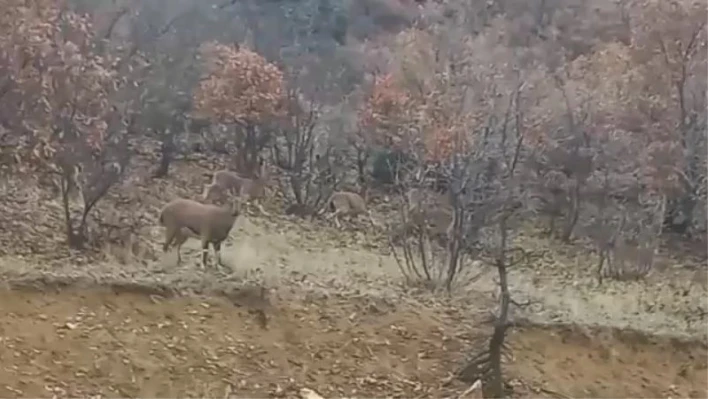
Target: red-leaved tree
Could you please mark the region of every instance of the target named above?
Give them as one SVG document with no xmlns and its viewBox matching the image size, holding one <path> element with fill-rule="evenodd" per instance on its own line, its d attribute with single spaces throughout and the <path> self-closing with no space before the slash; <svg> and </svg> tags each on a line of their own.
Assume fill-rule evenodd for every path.
<svg viewBox="0 0 708 399">
<path fill-rule="evenodd" d="M 209 42 L 201 46 L 201 55 L 204 62 L 205 75 L 195 91 L 193 97 L 195 113 L 201 117 L 206 117 L 217 123 L 237 126 L 235 142 L 238 151 L 237 166 L 240 170 L 253 171 L 257 164 L 259 154 L 269 142 L 271 138 L 266 127 L 270 121 L 282 113 L 284 96 L 283 75 L 279 68 L 258 54 L 246 48 Z"/>
<path fill-rule="evenodd" d="M 4 13 L 0 20 L 0 68 L 3 78 L 0 84 L 0 119 L 6 139 L 16 141 L 16 166 L 22 170 L 32 170 L 37 174 L 58 176 L 64 208 L 68 241 L 72 247 L 83 247 L 88 237 L 87 222 L 90 211 L 122 174 L 128 158 L 125 142 L 124 107 L 117 103 L 114 97 L 124 82 L 116 72 L 112 58 L 99 52 L 89 17 L 72 12 L 61 2 L 42 0 L 25 1 L 9 0 L 2 2 Z M 83 198 L 83 208 L 75 214 L 70 209 L 70 197 L 74 192 Z"/>
<path fill-rule="evenodd" d="M 413 125 L 413 116 L 416 106 L 413 99 L 405 89 L 401 86 L 392 73 L 388 73 L 380 76 L 375 76 L 370 89 L 358 112 L 358 128 L 355 134 L 350 138 L 350 142 L 356 153 L 356 160 L 360 183 L 365 181 L 365 166 L 374 149 L 380 148 L 399 154 L 411 151 L 418 137 L 412 133 Z M 396 169 L 393 164 L 388 166 L 392 169 Z"/>
</svg>

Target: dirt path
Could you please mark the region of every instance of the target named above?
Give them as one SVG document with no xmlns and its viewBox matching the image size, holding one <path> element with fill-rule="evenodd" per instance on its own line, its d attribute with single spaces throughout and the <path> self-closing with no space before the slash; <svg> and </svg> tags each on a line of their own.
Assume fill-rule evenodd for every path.
<svg viewBox="0 0 708 399">
<path fill-rule="evenodd" d="M 460 387 L 443 388 L 441 383 L 461 360 L 457 355 L 472 337 L 460 332 L 459 320 L 428 309 L 401 306 L 395 308 L 340 299 L 273 302 L 266 330 L 261 327 L 255 315 L 220 298 L 154 299 L 144 295 L 97 290 L 44 293 L 1 290 L 0 295 L 0 363 L 0 397 L 72 397 L 94 395 L 113 397 L 292 397 L 305 386 L 327 397 L 441 397 Z M 518 330 L 512 337 L 514 360 L 509 372 L 520 396 L 552 397 L 551 391 L 575 397 L 705 397 L 706 377 L 705 346 L 700 349 L 665 340 L 632 340 L 631 346 L 618 334 L 531 328 Z"/>
<path fill-rule="evenodd" d="M 599 288 L 593 275 L 594 259 L 586 253 L 568 254 L 551 247 L 547 242 L 535 239 L 528 245 L 552 254 L 526 268 L 515 268 L 510 279 L 512 292 L 519 301 L 532 300 L 538 304 L 523 315 L 539 322 L 574 323 L 636 329 L 655 334 L 705 338 L 708 318 L 699 315 L 708 309 L 708 294 L 704 286 L 690 285 L 690 278 L 680 275 L 667 277 L 666 273 L 654 276 L 647 281 L 629 282 L 609 281 Z M 368 290 L 383 295 L 400 282 L 401 275 L 392 256 L 382 254 L 382 250 L 361 248 L 369 241 L 361 234 L 341 233 L 333 229 L 310 225 L 299 226 L 276 224 L 264 226 L 243 218 L 239 223 L 234 242 L 225 250 L 225 255 L 235 274 L 246 274 L 258 269 L 265 280 L 276 284 L 281 277 L 305 276 L 324 283 L 325 288 Z M 476 302 L 481 293 L 491 300 L 497 289 L 496 273 L 492 270 L 468 289 Z"/>
<path fill-rule="evenodd" d="M 71 260 L 56 264 L 45 263 L 37 264 L 14 258 L 0 259 L 0 275 L 12 279 L 26 275 L 45 275 L 89 278 L 98 281 L 128 281 L 179 287 L 203 287 L 205 291 L 213 284 L 254 280 L 273 288 L 299 281 L 301 286 L 334 293 L 343 292 L 401 297 L 401 276 L 394 259 L 379 248 L 369 248 L 373 241 L 360 233 L 343 232 L 320 225 L 281 220 L 271 221 L 260 218 L 241 218 L 223 252 L 228 269 L 218 274 L 198 269 L 199 252 L 195 241 L 188 241 L 183 249 L 185 262 L 178 268 L 174 252 L 163 256 L 159 251 L 157 262 L 131 262 L 124 265 L 108 262 L 76 266 Z M 609 282 L 598 288 L 589 264 L 594 260 L 586 254 L 569 255 L 549 247 L 547 243 L 536 240 L 528 245 L 551 254 L 535 264 L 513 270 L 510 279 L 512 293 L 518 301 L 531 300 L 536 304 L 526 311 L 517 313 L 541 323 L 573 323 L 638 329 L 653 334 L 704 338 L 708 320 L 705 313 L 708 308 L 708 295 L 704 287 L 690 285 L 685 276 L 678 278 L 655 276 L 650 281 L 628 282 Z M 485 303 L 496 303 L 494 298 L 497 288 L 494 271 L 490 271 L 461 295 L 478 309 Z M 154 229 L 152 241 L 160 243 L 161 229 Z"/>
</svg>

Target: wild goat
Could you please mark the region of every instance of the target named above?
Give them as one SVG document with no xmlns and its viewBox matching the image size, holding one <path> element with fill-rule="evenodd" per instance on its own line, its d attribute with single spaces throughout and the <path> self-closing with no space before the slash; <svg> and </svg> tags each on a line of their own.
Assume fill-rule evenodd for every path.
<svg viewBox="0 0 708 399">
<path fill-rule="evenodd" d="M 406 203 L 402 205 L 404 223 L 392 225 L 390 230 L 391 238 L 396 242 L 399 240 L 421 231 L 425 231 L 431 239 L 443 246 L 448 245 L 454 227 L 453 222 L 453 210 L 442 201 L 434 201 L 433 199 L 425 198 L 422 190 L 417 189 L 413 189 L 406 193 Z"/>
<path fill-rule="evenodd" d="M 178 266 L 181 262 L 180 248 L 189 237 L 200 238 L 202 250 L 202 266 L 206 267 L 208 248 L 210 242 L 214 249 L 218 264 L 222 265 L 220 251 L 222 242 L 227 238 L 240 212 L 240 204 L 231 204 L 231 206 L 221 207 L 187 199 L 179 198 L 170 202 L 162 209 L 159 219 L 160 224 L 165 227 L 165 242 L 163 246 L 163 252 L 167 252 L 172 243 L 177 247 Z"/>
<path fill-rule="evenodd" d="M 221 195 L 230 194 L 242 201 L 248 202 L 254 201 L 260 212 L 265 215 L 269 215 L 263 208 L 261 203 L 266 195 L 266 187 L 268 183 L 268 176 L 262 158 L 259 167 L 260 171 L 255 179 L 246 178 L 233 171 L 225 170 L 218 170 L 214 175 L 211 184 L 206 187 L 202 197 L 206 201 L 212 202 Z"/>
<path fill-rule="evenodd" d="M 323 209 L 320 213 L 321 214 L 329 210 L 333 212 L 326 218 L 329 219 L 334 218 L 337 228 L 341 228 L 341 224 L 339 220 L 339 216 L 344 215 L 355 217 L 361 214 L 367 214 L 370 222 L 374 227 L 374 223 L 370 213 L 366 207 L 366 203 L 362 196 L 356 193 L 344 191 L 340 191 L 338 192 L 334 192 L 327 200 Z"/>
</svg>

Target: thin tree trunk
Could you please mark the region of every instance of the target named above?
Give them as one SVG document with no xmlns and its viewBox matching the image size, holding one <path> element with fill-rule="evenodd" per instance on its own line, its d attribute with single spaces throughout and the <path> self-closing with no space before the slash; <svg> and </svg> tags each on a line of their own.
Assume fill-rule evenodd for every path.
<svg viewBox="0 0 708 399">
<path fill-rule="evenodd" d="M 153 176 L 153 177 L 158 178 L 163 178 L 168 176 L 169 171 L 169 167 L 173 159 L 175 148 L 173 138 L 170 134 L 168 137 L 164 137 L 161 146 L 161 156 L 159 165 Z"/>
<path fill-rule="evenodd" d="M 577 224 L 579 218 L 580 206 L 580 184 L 576 179 L 575 185 L 571 194 L 571 204 L 566 225 L 561 238 L 562 242 L 569 242 L 572 236 L 574 229 Z"/>
</svg>

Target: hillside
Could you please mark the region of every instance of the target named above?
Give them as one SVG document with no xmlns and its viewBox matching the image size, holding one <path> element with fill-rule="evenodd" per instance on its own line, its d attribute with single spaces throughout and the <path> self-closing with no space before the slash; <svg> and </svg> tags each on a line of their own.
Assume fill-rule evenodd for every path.
<svg viewBox="0 0 708 399">
<path fill-rule="evenodd" d="M 695 1 L 496 0 L 487 2 L 406 0 L 150 0 L 0 0 L 6 13 L 0 16 L 0 282 L 0 397 L 346 397 L 447 398 L 516 397 L 708 397 L 708 175 L 707 8 Z M 164 239 L 186 236 L 181 265 Z M 187 200 L 160 217 L 166 204 L 178 198 Z M 212 244 L 204 266 L 201 253 L 204 244 Z M 220 247 L 224 265 L 213 262 Z"/>
<path fill-rule="evenodd" d="M 200 270 L 195 242 L 190 242 L 185 264 L 176 268 L 173 252 L 164 256 L 157 251 L 162 233 L 154 224 L 157 206 L 173 194 L 165 186 L 178 190 L 204 180 L 204 170 L 194 160 L 177 163 L 174 176 L 156 185 L 152 179 L 128 182 L 101 206 L 111 209 L 139 191 L 141 200 L 127 213 L 147 222 L 139 229 L 142 233 L 138 256 L 119 255 L 130 250 L 113 246 L 82 260 L 56 250 L 34 255 L 5 254 L 0 264 L 4 282 L 2 334 L 7 349 L 2 360 L 15 366 L 4 371 L 4 396 L 209 396 L 219 395 L 289 397 L 307 387 L 327 396 L 441 396 L 464 390 L 458 383 L 442 384 L 461 364 L 475 341 L 489 329 L 482 321 L 495 302 L 492 272 L 449 300 L 403 285 L 396 264 L 376 238 L 356 231 L 340 231 L 320 221 L 302 222 L 296 218 L 248 215 L 240 220 L 224 251 L 228 269 Z M 676 290 L 691 280 L 678 268 L 643 282 L 609 284 L 601 289 L 572 254 L 554 251 L 532 268 L 515 271 L 511 288 L 518 300 L 530 298 L 541 302 L 515 316 L 523 326 L 511 334 L 512 360 L 507 364 L 515 396 L 594 396 L 598 397 L 675 395 L 701 397 L 705 383 L 705 357 L 695 352 L 695 344 L 706 350 L 704 320 L 695 313 L 705 305 L 705 288 L 697 285 L 686 296 Z M 16 228 L 3 240 L 32 237 L 33 242 L 49 242 L 61 223 L 60 219 Z M 51 214 L 52 200 L 4 212 L 15 219 Z M 545 245 L 530 235 L 528 245 Z"/>
</svg>

